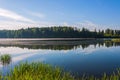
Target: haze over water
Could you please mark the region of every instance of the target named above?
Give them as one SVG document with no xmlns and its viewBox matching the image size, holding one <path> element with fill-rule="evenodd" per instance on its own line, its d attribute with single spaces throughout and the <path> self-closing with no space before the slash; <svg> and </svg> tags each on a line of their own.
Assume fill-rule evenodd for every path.
<svg viewBox="0 0 120 80">
<path fill-rule="evenodd" d="M 38 61 L 42 62 L 47 63 L 54 66 L 58 66 L 62 68 L 66 71 L 69 71 L 76 76 L 82 76 L 83 74 L 100 76 L 101 75 L 105 72 L 108 74 L 112 73 L 114 71 L 118 68 L 120 67 L 120 53 L 119 55 L 120 49 L 120 42 L 118 42 L 112 41 L 108 39 L 109 40 L 96 39 L 98 40 L 91 39 L 93 40 L 89 40 L 65 41 L 42 41 L 36 40 L 16 41 L 12 41 L 12 43 L 11 44 L 9 40 L 7 44 L 7 41 L 4 45 L 4 43 L 0 43 L 0 53 L 3 54 L 10 54 L 12 57 L 12 62 L 6 66 L 7 65 L 3 66 L 4 65 L 0 64 L 0 69 L 2 69 L 5 73 L 8 69 L 8 67 L 15 67 L 13 66 L 21 62 L 38 62 Z M 23 44 L 18 44 L 20 43 L 25 43 Z"/>
</svg>

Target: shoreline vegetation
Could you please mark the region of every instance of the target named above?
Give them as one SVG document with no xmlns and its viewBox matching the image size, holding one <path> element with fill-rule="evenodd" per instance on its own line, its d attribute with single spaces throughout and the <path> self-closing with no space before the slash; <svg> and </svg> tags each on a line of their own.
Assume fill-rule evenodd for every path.
<svg viewBox="0 0 120 80">
<path fill-rule="evenodd" d="M 11 68 L 11 72 L 4 76 L 3 77 L 1 73 L 0 78 L 0 80 L 119 80 L 120 78 L 120 69 L 117 69 L 117 72 L 114 72 L 110 75 L 105 74 L 107 73 L 102 73 L 104 74 L 100 77 L 98 77 L 91 75 L 93 76 L 86 76 L 84 73 L 83 76 L 79 77 L 76 77 L 72 75 L 71 74 L 70 72 L 66 72 L 62 70 L 62 69 L 58 67 L 54 67 L 50 65 L 41 63 L 39 62 L 34 62 L 30 63 L 26 62 L 27 63 L 21 63 L 18 65 L 16 65 L 12 70 Z"/>
<path fill-rule="evenodd" d="M 65 26 L 56 26 L 52 27 L 47 27 L 37 28 L 39 27 L 34 28 L 30 28 L 15 30 L 0 30 L 0 38 L 120 38 L 120 30 L 114 30 L 110 29 L 102 30 L 96 30 L 96 29 L 93 31 L 91 31 L 85 28 L 79 29 L 75 27 Z"/>
<path fill-rule="evenodd" d="M 3 76 L 1 72 L 0 76 L 0 80 L 119 80 L 120 78 L 120 68 L 116 69 L 118 70 L 112 73 L 113 74 L 107 75 L 106 73 L 102 73 L 104 74 L 100 77 L 91 76 L 87 76 L 83 74 L 83 76 L 81 77 L 76 77 L 72 75 L 71 74 L 70 72 L 66 72 L 60 68 L 58 67 L 54 67 L 48 64 L 44 64 L 39 62 L 34 62 L 30 63 L 26 62 L 25 63 L 21 63 L 17 65 L 12 69 L 11 68 L 10 72 Z M 11 56 L 7 54 L 3 55 L 0 57 L 5 59 L 1 59 L 4 60 L 6 61 L 3 61 L 3 62 L 11 60 Z M 5 58 L 6 56 L 8 58 Z"/>
</svg>

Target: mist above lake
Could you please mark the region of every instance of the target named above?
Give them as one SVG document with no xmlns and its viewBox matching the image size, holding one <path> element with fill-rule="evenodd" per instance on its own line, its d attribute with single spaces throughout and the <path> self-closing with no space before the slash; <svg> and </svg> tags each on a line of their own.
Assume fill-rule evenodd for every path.
<svg viewBox="0 0 120 80">
<path fill-rule="evenodd" d="M 25 61 L 32 62 L 41 62 L 49 64 L 54 66 L 58 66 L 62 68 L 66 71 L 70 71 L 73 74 L 77 76 L 82 76 L 84 73 L 88 75 L 95 75 L 99 76 L 103 74 L 105 72 L 109 74 L 113 72 L 115 69 L 120 67 L 120 53 L 119 55 L 120 49 L 120 42 L 118 41 L 113 41 L 110 39 L 98 39 L 80 40 L 72 40 L 63 41 L 65 40 L 60 41 L 54 40 L 56 41 L 50 40 L 51 41 L 35 40 L 14 40 L 10 39 L 3 43 L 1 40 L 0 45 L 0 53 L 3 54 L 10 54 L 12 57 L 12 61 L 9 65 L 8 63 L 8 67 L 14 67 L 14 65 L 18 64 L 21 62 L 27 62 Z M 4 70 L 2 71 L 7 71 L 7 67 L 4 67 L 1 63 L 0 68 Z"/>
</svg>

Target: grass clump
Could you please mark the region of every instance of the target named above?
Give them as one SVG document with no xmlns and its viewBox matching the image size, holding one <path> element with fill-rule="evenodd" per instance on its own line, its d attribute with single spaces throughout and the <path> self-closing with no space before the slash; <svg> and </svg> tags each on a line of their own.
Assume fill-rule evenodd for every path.
<svg viewBox="0 0 120 80">
<path fill-rule="evenodd" d="M 23 63 L 16 66 L 14 67 L 16 68 L 12 69 L 10 73 L 7 73 L 9 74 L 3 77 L 0 78 L 3 80 L 120 80 L 120 69 L 117 69 L 117 70 L 116 74 L 114 71 L 113 74 L 109 75 L 108 76 L 105 72 L 103 75 L 104 76 L 98 77 L 100 78 L 93 76 L 89 76 L 83 75 L 82 77 L 76 78 L 69 73 L 67 72 L 62 71 L 61 69 L 57 67 L 53 67 L 49 65 L 40 63 L 39 62 L 37 63 L 32 62 L 34 63 L 29 63 L 25 62 L 27 63 Z"/>
<path fill-rule="evenodd" d="M 13 70 L 12 69 L 10 73 L 8 73 L 8 75 L 3 78 L 6 80 L 74 80 L 74 78 L 69 74 L 71 73 L 63 72 L 60 68 L 56 67 L 53 67 L 49 65 L 40 63 L 39 62 L 37 63 L 32 62 L 34 63 L 26 63 L 28 62 L 20 64 L 16 66 L 15 66 Z"/>
<path fill-rule="evenodd" d="M 15 66 L 15 68 L 10 72 L 12 73 L 9 73 L 6 77 L 7 80 L 120 80 L 120 69 L 119 67 L 115 73 L 114 71 L 111 75 L 107 75 L 105 72 L 101 77 L 89 76 L 84 75 L 81 77 L 76 78 L 69 73 L 70 72 L 65 72 L 61 70 L 61 69 L 57 67 L 53 67 L 49 65 L 40 63 L 39 62 L 37 63 L 29 63 L 31 64 L 27 63 L 21 64 L 17 66 Z"/>
<path fill-rule="evenodd" d="M 8 64 L 11 62 L 11 56 L 9 54 L 5 54 L 0 56 L 0 61 L 3 65 Z"/>
<path fill-rule="evenodd" d="M 76 80 L 120 80 L 120 68 L 118 69 L 117 70 L 117 71 L 112 73 L 111 75 L 108 75 L 105 73 L 100 77 L 99 78 L 94 76 L 85 76 L 85 75 L 82 77 Z"/>
<path fill-rule="evenodd" d="M 49 65 L 38 62 L 28 63 L 27 61 L 26 63 L 22 63 L 18 65 L 15 66 L 8 74 L 4 76 L 0 76 L 0 80 L 120 80 L 120 69 L 117 69 L 117 71 L 110 75 L 108 75 L 105 73 L 100 77 L 99 78 L 94 76 L 89 76 L 83 75 L 82 77 L 76 78 L 69 73 L 70 72 L 65 72 L 58 67 L 54 67 Z"/>
</svg>

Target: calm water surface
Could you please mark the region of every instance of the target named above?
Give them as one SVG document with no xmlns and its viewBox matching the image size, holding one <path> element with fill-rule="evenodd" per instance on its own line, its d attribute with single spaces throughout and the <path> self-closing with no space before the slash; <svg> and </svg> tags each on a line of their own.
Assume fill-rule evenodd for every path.
<svg viewBox="0 0 120 80">
<path fill-rule="evenodd" d="M 116 68 L 120 68 L 120 42 L 116 42 L 108 40 L 90 40 L 72 41 L 46 41 L 32 40 L 26 41 L 28 40 L 22 41 L 18 41 L 20 40 L 14 41 L 10 40 L 12 41 L 7 40 L 9 41 L 0 42 L 0 54 L 10 54 L 12 57 L 12 61 L 10 64 L 6 65 L 2 65 L 2 63 L 0 64 L 0 68 L 5 74 L 7 70 L 8 72 L 8 68 L 14 67 L 14 65 L 16 65 L 21 62 L 27 62 L 25 61 L 32 62 L 42 62 L 50 64 L 54 66 L 58 66 L 62 68 L 66 71 L 70 71 L 73 74 L 78 76 L 82 76 L 83 74 L 100 76 L 101 75 L 105 72 L 109 74 L 113 71 L 117 70 L 116 69 Z"/>
</svg>

